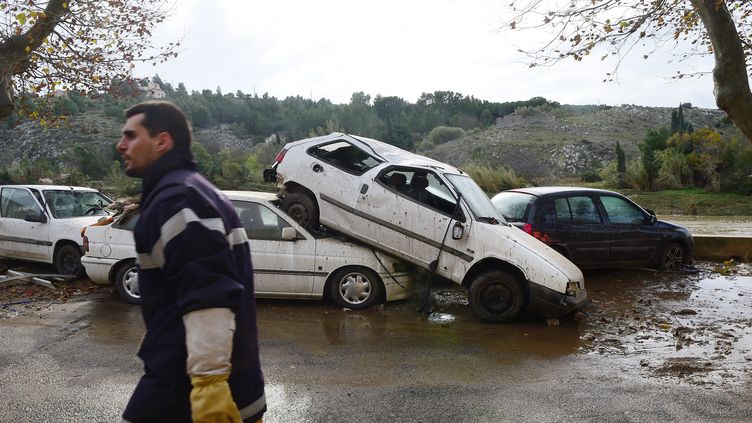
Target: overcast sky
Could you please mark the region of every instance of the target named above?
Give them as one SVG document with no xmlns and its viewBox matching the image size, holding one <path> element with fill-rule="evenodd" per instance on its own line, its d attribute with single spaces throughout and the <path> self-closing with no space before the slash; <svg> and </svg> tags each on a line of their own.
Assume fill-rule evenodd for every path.
<svg viewBox="0 0 752 423">
<path fill-rule="evenodd" d="M 712 57 L 687 63 L 670 63 L 675 53 L 667 51 L 643 61 L 640 53 L 628 57 L 620 67 L 618 84 L 601 82 L 615 63 L 598 61 L 599 53 L 578 63 L 570 59 L 552 67 L 530 69 L 517 48 L 534 46 L 530 42 L 535 34 L 502 32 L 498 30 L 504 20 L 504 6 L 508 0 L 221 0 L 177 0 L 173 14 L 155 33 L 155 43 L 165 43 L 183 38 L 180 55 L 166 63 L 155 66 L 137 66 L 133 76 L 143 77 L 157 75 L 174 86 L 183 81 L 189 91 L 221 88 L 224 93 L 268 94 L 279 99 L 297 95 L 316 100 L 326 98 L 337 104 L 349 102 L 352 92 L 362 91 L 369 95 L 398 96 L 413 104 L 423 92 L 450 91 L 498 102 L 524 100 L 538 96 L 565 104 L 630 104 L 674 107 L 688 101 L 698 107 L 715 108 L 711 76 L 674 81 L 669 77 L 677 71 L 708 71 L 712 69 Z"/>
</svg>

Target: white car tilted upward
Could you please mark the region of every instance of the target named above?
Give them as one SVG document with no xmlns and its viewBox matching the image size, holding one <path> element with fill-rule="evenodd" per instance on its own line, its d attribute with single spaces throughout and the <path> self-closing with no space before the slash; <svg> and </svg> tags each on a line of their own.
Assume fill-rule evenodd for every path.
<svg viewBox="0 0 752 423">
<path fill-rule="evenodd" d="M 319 223 L 429 270 L 469 289 L 469 304 L 477 316 L 486 321 L 501 322 L 512 319 L 525 309 L 550 317 L 562 315 L 585 305 L 587 298 L 582 273 L 574 264 L 541 242 L 509 225 L 498 213 L 488 197 L 468 175 L 453 166 L 412 153 L 373 139 L 338 133 L 288 143 L 279 153 L 272 168 L 264 171 L 265 180 L 276 180 L 283 209 L 297 221 L 315 230 Z"/>
<path fill-rule="evenodd" d="M 350 308 L 366 308 L 378 302 L 408 298 L 413 291 L 413 279 L 405 263 L 363 246 L 329 237 L 317 237 L 299 225 L 276 206 L 277 197 L 270 193 L 233 191 L 224 191 L 235 207 L 248 236 L 254 273 L 255 295 L 259 297 L 275 298 L 319 299 L 330 296 L 338 305 Z M 132 231 L 138 217 L 138 212 L 123 215 L 110 224 L 89 226 L 84 231 L 84 243 L 88 250 L 82 260 L 91 279 L 100 283 L 113 283 L 123 299 L 134 304 L 140 301 L 135 260 L 136 254 Z"/>
<path fill-rule="evenodd" d="M 93 188 L 70 186 L 40 185 L 2 185 L 0 189 L 0 256 L 8 258 L 27 260 L 54 264 L 59 273 L 80 276 L 84 276 L 84 270 L 79 259 L 83 253 L 81 243 L 81 227 L 95 223 L 109 213 L 103 209 L 113 201 Z"/>
</svg>

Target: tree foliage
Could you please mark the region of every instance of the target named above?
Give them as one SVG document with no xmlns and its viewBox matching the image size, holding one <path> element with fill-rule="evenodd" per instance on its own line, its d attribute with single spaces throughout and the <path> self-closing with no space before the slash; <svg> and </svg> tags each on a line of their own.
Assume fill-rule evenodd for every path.
<svg viewBox="0 0 752 423">
<path fill-rule="evenodd" d="M 0 118 L 7 116 L 19 107 L 18 95 L 51 95 L 56 90 L 98 93 L 108 90 L 114 81 L 126 81 L 130 79 L 130 72 L 136 62 L 160 63 L 176 55 L 179 42 L 171 42 L 164 46 L 153 47 L 151 43 L 151 31 L 165 19 L 168 13 L 161 0 L 52 0 L 46 1 L 24 0 L 7 0 L 0 2 L 0 69 Z M 39 114 L 39 110 L 30 110 L 31 114 Z"/>
<path fill-rule="evenodd" d="M 512 0 L 513 16 L 507 26 L 513 30 L 536 29 L 553 34 L 544 44 L 526 51 L 532 66 L 552 64 L 562 59 L 571 58 L 578 61 L 597 51 L 602 53 L 600 60 L 616 57 L 615 72 L 623 58 L 632 51 L 642 50 L 643 58 L 647 58 L 665 43 L 687 45 L 685 56 L 714 54 L 715 66 L 713 71 L 714 89 L 717 105 L 724 110 L 748 139 L 752 139 L 752 95 L 749 84 L 748 72 L 752 64 L 748 59 L 752 53 L 752 2 L 745 0 L 576 0 L 560 3 L 543 0 Z M 613 80 L 616 73 L 608 73 L 605 80 Z M 686 73 L 679 71 L 675 77 L 682 78 Z"/>
</svg>

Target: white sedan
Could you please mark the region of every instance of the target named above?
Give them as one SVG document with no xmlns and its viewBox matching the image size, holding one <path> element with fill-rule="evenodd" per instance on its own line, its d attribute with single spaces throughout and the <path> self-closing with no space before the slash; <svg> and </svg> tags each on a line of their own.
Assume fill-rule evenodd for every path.
<svg viewBox="0 0 752 423">
<path fill-rule="evenodd" d="M 277 207 L 277 198 L 273 193 L 225 191 L 235 207 L 248 236 L 254 270 L 255 293 L 257 297 L 276 298 L 319 299 L 329 297 L 340 306 L 356 309 L 367 308 L 379 302 L 408 298 L 412 293 L 413 279 L 405 263 L 361 245 L 329 237 L 314 236 Z M 139 215 L 134 212 L 123 214 L 110 223 L 89 226 L 83 231 L 85 254 L 81 259 L 91 280 L 100 283 L 113 283 L 121 297 L 128 302 L 136 304 L 140 302 L 135 260 L 136 254 L 132 232 Z"/>
</svg>

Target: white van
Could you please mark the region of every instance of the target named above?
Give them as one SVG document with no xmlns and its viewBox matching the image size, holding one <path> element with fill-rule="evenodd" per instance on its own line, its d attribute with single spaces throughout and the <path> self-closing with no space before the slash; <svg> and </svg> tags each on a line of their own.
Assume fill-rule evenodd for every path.
<svg viewBox="0 0 752 423">
<path fill-rule="evenodd" d="M 373 139 L 338 133 L 288 143 L 277 155 L 273 167 L 264 171 L 266 181 L 276 181 L 283 209 L 300 223 L 315 229 L 320 224 L 360 240 L 378 249 L 399 257 L 468 288 L 470 305 L 479 318 L 492 322 L 503 322 L 513 319 L 524 310 L 550 317 L 561 316 L 585 305 L 587 298 L 582 272 L 574 264 L 546 245 L 504 221 L 486 195 L 468 175 L 455 167 L 412 153 Z"/>
</svg>

